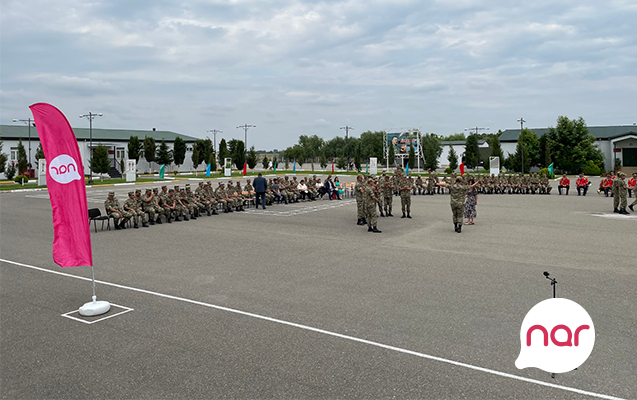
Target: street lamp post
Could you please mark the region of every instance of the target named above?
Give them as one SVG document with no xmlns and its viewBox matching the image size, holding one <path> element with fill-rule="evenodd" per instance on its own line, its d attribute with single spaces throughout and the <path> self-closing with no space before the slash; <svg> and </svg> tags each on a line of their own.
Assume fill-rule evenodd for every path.
<svg viewBox="0 0 637 400">
<path fill-rule="evenodd" d="M 523 176 L 525 172 L 524 169 L 524 154 L 523 135 L 523 125 L 526 121 L 522 117 L 518 120 L 517 120 L 521 125 L 520 139 L 521 141 L 521 160 L 522 162 L 521 165 L 522 172 Z"/>
<path fill-rule="evenodd" d="M 244 129 L 245 133 L 245 157 L 244 163 L 247 162 L 248 145 L 247 138 L 248 129 L 252 127 L 256 127 L 256 125 L 251 125 L 245 124 L 241 126 L 237 126 L 237 128 L 241 128 Z"/>
<path fill-rule="evenodd" d="M 347 126 L 347 125 L 344 127 L 340 127 L 340 129 L 344 129 L 346 132 L 346 149 L 347 167 L 347 168 L 348 173 L 350 169 L 349 168 L 350 164 L 349 159 L 348 137 L 349 130 L 353 130 L 353 127 Z"/>
<path fill-rule="evenodd" d="M 92 174 L 92 154 L 93 150 L 92 145 L 92 120 L 97 116 L 104 116 L 102 115 L 104 114 L 100 113 L 95 114 L 95 113 L 90 112 L 87 114 L 81 115 L 78 117 L 83 118 L 87 118 L 89 121 L 90 130 L 89 128 L 90 135 L 89 156 L 90 156 L 89 163 L 90 174 L 88 183 L 92 184 L 93 183 Z"/>
<path fill-rule="evenodd" d="M 21 122 L 25 123 L 28 127 L 28 163 L 27 167 L 30 171 L 31 167 L 31 129 L 30 129 L 33 122 L 34 121 L 30 118 L 26 118 L 28 119 L 13 119 L 13 122 Z"/>
<path fill-rule="evenodd" d="M 220 130 L 213 129 L 206 132 L 211 133 L 212 133 L 214 137 L 213 149 L 215 154 L 216 154 L 216 135 L 217 133 L 221 133 L 224 131 Z"/>
</svg>

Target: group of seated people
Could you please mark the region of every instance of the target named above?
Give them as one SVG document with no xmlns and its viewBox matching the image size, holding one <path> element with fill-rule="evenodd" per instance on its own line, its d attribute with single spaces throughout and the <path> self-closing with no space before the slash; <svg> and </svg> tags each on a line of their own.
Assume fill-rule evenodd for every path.
<svg viewBox="0 0 637 400">
<path fill-rule="evenodd" d="M 459 176 L 462 182 L 467 183 L 472 179 L 476 182 L 479 182 L 476 188 L 480 194 L 535 194 L 536 192 L 540 194 L 550 194 L 552 187 L 549 182 L 548 177 L 544 173 L 540 178 L 537 173 L 532 173 L 527 176 L 520 174 L 506 174 L 502 173 L 497 175 L 482 174 L 473 174 L 467 173 Z M 430 173 L 429 177 L 423 179 L 419 174 L 414 183 L 413 190 L 413 194 L 435 194 L 438 187 L 439 195 L 441 187 L 437 185 L 440 181 L 436 173 Z M 450 184 L 456 181 L 457 175 L 452 173 L 451 178 L 444 176 L 441 181 Z"/>
<path fill-rule="evenodd" d="M 606 197 L 614 197 L 612 190 L 614 180 L 616 179 L 616 174 L 611 171 L 608 175 L 601 180 L 599 186 L 598 191 L 597 189 L 598 194 L 604 193 Z M 634 188 L 637 183 L 637 173 L 633 173 L 631 178 L 627 181 L 628 191 L 628 197 L 632 197 L 632 193 L 636 190 Z"/>
<path fill-rule="evenodd" d="M 235 185 L 231 179 L 227 184 L 220 180 L 217 188 L 213 190 L 211 181 L 199 182 L 197 190 L 192 191 L 188 183 L 182 189 L 177 185 L 172 189 L 162 186 L 161 191 L 157 188 L 145 190 L 145 194 L 139 189 L 128 193 L 128 199 L 121 206 L 115 196 L 115 192 L 110 192 L 104 204 L 106 214 L 114 219 L 116 230 L 125 229 L 128 222 L 132 220 L 135 228 L 144 227 L 162 223 L 162 216 L 166 222 L 194 220 L 205 214 L 209 216 L 217 214 L 220 207 L 225 213 L 245 211 L 245 206 L 251 204 L 258 206 L 258 200 L 249 178 L 244 187 L 238 180 Z M 314 201 L 321 198 L 327 194 L 329 199 L 342 199 L 343 190 L 337 177 L 332 182 L 332 176 L 328 177 L 325 184 L 315 177 L 297 180 L 296 176 L 291 178 L 284 176 L 269 179 L 265 197 L 266 205 Z"/>
</svg>

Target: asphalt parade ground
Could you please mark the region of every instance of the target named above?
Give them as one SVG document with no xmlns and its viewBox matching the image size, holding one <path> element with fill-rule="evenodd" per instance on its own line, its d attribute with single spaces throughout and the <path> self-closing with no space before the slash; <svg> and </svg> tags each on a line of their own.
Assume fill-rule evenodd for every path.
<svg viewBox="0 0 637 400">
<path fill-rule="evenodd" d="M 476 224 L 454 233 L 448 195 L 412 196 L 412 219 L 400 219 L 400 198 L 394 197 L 394 218 L 378 218 L 382 234 L 367 233 L 367 227 L 356 226 L 356 206 L 353 199 L 283 205 L 123 231 L 91 231 L 98 299 L 115 304 L 105 316 L 84 318 L 73 312 L 91 298 L 90 267 L 60 268 L 51 259 L 53 235 L 50 204 L 46 192 L 0 193 L 0 396 L 7 399 L 212 398 L 359 399 L 409 398 L 414 399 L 513 399 L 637 398 L 637 261 L 635 257 L 637 212 L 625 217 L 612 213 L 612 200 L 591 191 L 588 196 L 558 196 L 556 186 L 552 195 L 479 195 Z M 553 295 L 544 271 L 558 279 L 557 296 L 574 300 L 587 310 L 595 324 L 596 342 L 591 356 L 578 370 L 555 376 L 534 368 L 519 370 L 513 365 L 520 351 L 519 331 L 524 316 L 537 303 Z M 89 208 L 102 208 L 109 188 L 88 188 Z M 122 205 L 129 187 L 114 188 Z"/>
</svg>

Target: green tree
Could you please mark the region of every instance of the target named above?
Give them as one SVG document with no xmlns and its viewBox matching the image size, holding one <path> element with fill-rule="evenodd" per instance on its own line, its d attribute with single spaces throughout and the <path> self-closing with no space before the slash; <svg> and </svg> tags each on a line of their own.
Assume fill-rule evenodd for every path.
<svg viewBox="0 0 637 400">
<path fill-rule="evenodd" d="M 3 141 L 0 140 L 0 173 L 1 173 L 5 172 L 5 168 L 7 161 L 8 158 L 6 154 L 2 152 L 3 148 Z"/>
<path fill-rule="evenodd" d="M 411 169 L 415 168 L 416 164 L 416 159 L 414 147 L 413 143 L 414 142 L 410 143 L 410 146 L 408 154 L 408 161 L 410 168 Z"/>
<path fill-rule="evenodd" d="M 228 150 L 227 143 L 225 139 L 221 139 L 219 146 L 218 155 L 219 166 L 224 166 L 225 164 L 225 158 L 231 157 L 230 156 L 230 154 Z"/>
<path fill-rule="evenodd" d="M 457 134 L 453 134 L 446 137 L 442 137 L 441 140 L 448 141 L 466 141 L 466 138 L 464 133 L 455 133 Z"/>
<path fill-rule="evenodd" d="M 476 134 L 472 134 L 467 137 L 465 145 L 464 164 L 469 168 L 473 169 L 477 166 L 479 159 L 479 154 L 478 137 Z"/>
<path fill-rule="evenodd" d="M 20 138 L 18 145 L 18 152 L 17 167 L 19 174 L 19 175 L 23 175 L 27 171 L 28 165 L 26 151 L 22 143 L 21 139 Z"/>
<path fill-rule="evenodd" d="M 299 145 L 303 147 L 305 157 L 310 159 L 312 166 L 312 170 L 314 170 L 314 160 L 320 153 L 321 149 L 326 142 L 321 138 L 316 135 L 311 136 L 301 135 L 299 138 Z"/>
<path fill-rule="evenodd" d="M 237 169 L 242 169 L 246 161 L 245 152 L 245 145 L 243 141 L 236 139 L 231 139 L 228 143 L 228 145 L 230 156 Z"/>
<path fill-rule="evenodd" d="M 186 144 L 184 140 L 180 137 L 176 137 L 173 146 L 173 158 L 174 162 L 177 166 L 177 168 L 184 164 L 186 152 Z"/>
<path fill-rule="evenodd" d="M 361 172 L 362 168 L 361 162 L 362 156 L 361 158 L 362 152 L 361 146 L 362 147 L 360 142 L 359 140 L 357 144 L 356 142 L 356 146 L 354 149 L 354 165 L 355 169 L 359 172 Z"/>
<path fill-rule="evenodd" d="M 336 163 L 336 168 L 341 169 L 346 169 L 347 165 L 347 160 L 345 156 L 340 156 L 342 157 L 338 157 Z"/>
<path fill-rule="evenodd" d="M 320 154 L 319 161 L 321 168 L 324 169 L 328 166 L 327 158 L 324 151 L 323 150 Z"/>
<path fill-rule="evenodd" d="M 209 156 L 208 163 L 210 166 L 211 173 L 217 170 L 216 157 L 213 151 Z"/>
<path fill-rule="evenodd" d="M 156 162 L 160 165 L 164 165 L 168 166 L 173 163 L 173 159 L 172 154 L 167 145 L 164 139 L 163 138 L 157 151 L 157 153 Z"/>
<path fill-rule="evenodd" d="M 140 153 L 143 146 L 138 137 L 136 136 L 131 136 L 129 140 L 128 147 L 128 157 L 129 159 L 133 159 L 135 160 L 137 165 L 139 163 Z"/>
<path fill-rule="evenodd" d="M 458 159 L 457 154 L 452 146 L 450 144 L 450 150 L 448 156 L 449 167 L 453 170 L 455 171 L 458 167 Z"/>
<path fill-rule="evenodd" d="M 12 180 L 16 174 L 16 169 L 15 165 L 13 161 L 12 161 L 8 163 L 8 164 L 5 171 L 5 176 L 8 180 Z"/>
<path fill-rule="evenodd" d="M 157 147 L 154 138 L 146 136 L 143 143 L 144 151 L 144 157 L 149 164 L 149 169 L 153 170 L 152 169 L 151 163 L 156 160 L 156 149 Z"/>
<path fill-rule="evenodd" d="M 525 173 L 529 171 L 531 164 L 531 157 L 529 157 L 529 148 L 526 144 L 522 144 L 523 135 L 519 135 L 518 140 L 516 147 L 516 151 L 511 160 L 510 167 L 516 172 Z M 524 170 L 522 167 L 522 154 L 524 157 Z"/>
<path fill-rule="evenodd" d="M 191 158 L 193 165 L 193 169 L 196 171 L 203 160 L 200 158 L 200 154 L 198 146 L 194 145 L 193 146 L 193 151 L 191 157 Z"/>
<path fill-rule="evenodd" d="M 439 140 L 438 136 L 432 133 L 433 134 L 426 134 L 421 136 L 422 141 L 421 145 L 423 150 L 423 154 L 425 159 L 425 168 L 433 170 L 437 169 L 439 165 L 438 159 L 442 153 L 442 147 Z"/>
<path fill-rule="evenodd" d="M 39 160 L 41 159 L 45 159 L 45 154 L 44 156 L 43 149 L 41 143 L 37 147 L 34 157 L 36 161 L 36 165 L 39 164 Z"/>
<path fill-rule="evenodd" d="M 100 180 L 102 179 L 101 175 L 109 172 L 110 168 L 110 164 L 108 158 L 108 148 L 100 144 L 94 149 L 91 164 L 92 172 L 100 174 Z"/>
<path fill-rule="evenodd" d="M 247 167 L 250 169 L 254 169 L 256 166 L 258 162 L 258 155 L 256 151 L 254 146 L 251 146 L 250 150 L 249 150 L 246 162 L 247 162 Z"/>
<path fill-rule="evenodd" d="M 567 173 L 576 173 L 580 172 L 590 159 L 597 165 L 603 165 L 603 155 L 601 151 L 594 146 L 595 137 L 589 132 L 583 117 L 571 120 L 565 116 L 558 116 L 556 127 L 550 127 L 548 131 L 550 148 L 555 164 L 556 168 Z"/>
<path fill-rule="evenodd" d="M 262 159 L 262 165 L 264 169 L 267 169 L 270 161 L 266 154 L 264 155 Z"/>
<path fill-rule="evenodd" d="M 497 134 L 491 137 L 489 141 L 489 145 L 491 150 L 491 157 L 499 157 L 500 162 L 500 166 L 502 166 L 505 159 L 501 148 L 501 144 L 499 138 L 499 136 L 503 133 L 499 130 Z"/>
<path fill-rule="evenodd" d="M 391 147 L 393 146 L 388 146 L 388 164 L 390 165 L 394 165 L 395 161 L 395 153 L 393 148 Z"/>
</svg>

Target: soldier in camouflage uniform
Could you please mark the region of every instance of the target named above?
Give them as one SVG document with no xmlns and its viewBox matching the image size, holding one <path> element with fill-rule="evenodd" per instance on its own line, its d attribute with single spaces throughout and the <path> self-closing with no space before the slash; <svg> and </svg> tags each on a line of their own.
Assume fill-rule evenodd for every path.
<svg viewBox="0 0 637 400">
<path fill-rule="evenodd" d="M 158 222 L 157 220 L 156 223 L 161 223 L 161 215 L 165 216 L 167 222 L 168 222 L 169 216 L 169 211 L 167 211 L 167 207 L 165 207 L 164 202 L 164 197 L 158 188 L 153 188 L 153 198 L 155 205 L 155 209 L 159 208 L 161 210 L 161 214 L 158 218 Z"/>
<path fill-rule="evenodd" d="M 183 214 L 184 208 L 179 206 L 179 204 L 175 195 L 175 189 L 170 189 L 167 196 L 164 197 L 164 205 L 168 208 L 169 212 L 168 211 L 169 219 L 167 222 L 171 223 L 170 216 L 174 212 L 175 217 L 175 221 L 179 222 Z"/>
<path fill-rule="evenodd" d="M 542 176 L 540 180 L 540 193 L 549 194 L 552 189 L 550 185 L 549 180 L 546 174 L 542 174 Z"/>
<path fill-rule="evenodd" d="M 136 189 L 135 192 L 135 200 L 137 204 L 137 208 L 142 211 L 141 212 L 142 220 L 143 224 L 147 224 L 147 220 L 145 211 L 143 207 L 144 200 L 144 196 L 142 196 L 141 189 Z M 148 227 L 148 225 L 145 226 Z"/>
<path fill-rule="evenodd" d="M 211 206 L 212 215 L 218 215 L 217 209 L 218 207 L 219 201 L 213 189 L 212 188 L 212 182 L 210 181 L 209 180 L 205 186 L 205 192 L 207 196 L 208 201 L 210 202 Z"/>
<path fill-rule="evenodd" d="M 363 201 L 365 206 L 367 225 L 368 227 L 368 232 L 381 233 L 382 231 L 378 230 L 377 226 L 376 203 L 378 199 L 376 196 L 375 191 L 376 184 L 373 179 L 368 181 L 367 185 L 364 186 L 364 197 Z"/>
<path fill-rule="evenodd" d="M 377 201 L 376 203 L 379 210 L 379 213 L 381 217 L 385 217 L 385 215 L 383 211 L 383 201 L 381 191 L 380 180 L 376 177 L 371 177 L 373 178 L 375 182 L 375 186 L 374 191 L 376 199 L 377 197 Z"/>
<path fill-rule="evenodd" d="M 613 180 L 614 200 L 614 208 L 616 213 L 623 214 L 630 214 L 627 210 L 626 212 L 627 202 L 628 188 L 625 179 L 625 174 L 622 170 L 617 174 L 617 178 Z"/>
<path fill-rule="evenodd" d="M 163 215 L 163 209 L 157 206 L 155 196 L 151 189 L 146 189 L 145 196 L 143 197 L 142 208 L 143 211 L 149 213 L 149 219 L 150 225 L 154 225 L 155 223 L 162 224 L 161 215 Z"/>
<path fill-rule="evenodd" d="M 191 211 L 191 216 L 192 214 L 194 219 L 195 219 L 200 216 L 201 216 L 201 211 L 205 210 L 206 209 L 203 203 L 199 202 L 196 197 L 194 193 L 192 191 L 190 185 L 186 184 L 186 198 L 188 202 L 188 204 L 192 206 L 193 211 Z M 193 213 L 194 210 L 194 215 Z"/>
<path fill-rule="evenodd" d="M 206 186 L 203 182 L 199 182 L 198 187 L 195 191 L 195 200 L 204 207 L 201 209 L 207 211 L 208 216 L 212 215 L 211 204 L 208 193 L 206 190 Z"/>
<path fill-rule="evenodd" d="M 172 217 L 172 211 L 165 203 L 167 196 L 168 198 L 168 193 L 167 186 L 163 185 L 165 186 L 162 186 L 158 196 L 157 199 L 160 206 L 164 210 L 164 214 L 166 218 L 166 222 L 171 223 Z"/>
<path fill-rule="evenodd" d="M 355 192 L 355 197 L 357 205 L 357 219 L 358 217 L 357 225 L 365 225 L 365 216 L 366 214 L 364 201 L 365 185 L 363 181 L 363 175 L 358 175 L 354 190 Z"/>
<path fill-rule="evenodd" d="M 223 183 L 218 183 L 218 187 L 215 191 L 216 196 L 218 200 L 222 205 L 225 213 L 233 212 L 232 207 L 234 203 L 230 197 L 228 196 Z"/>
<path fill-rule="evenodd" d="M 176 207 L 180 216 L 183 216 L 184 221 L 188 221 L 189 219 L 187 215 L 187 211 L 186 202 L 184 198 L 182 202 L 182 196 L 181 191 L 178 185 L 177 185 L 175 186 L 174 187 L 174 191 L 173 195 L 176 205 Z M 175 221 L 180 221 L 177 217 Z"/>
<path fill-rule="evenodd" d="M 435 193 L 435 182 L 433 177 L 433 173 L 431 169 L 428 170 L 427 189 L 427 194 L 432 195 Z M 402 186 L 402 181 L 401 184 Z"/>
<path fill-rule="evenodd" d="M 446 186 L 450 194 L 450 202 L 454 224 L 454 228 L 457 233 L 461 233 L 461 229 L 463 224 L 463 219 L 465 200 L 467 192 L 472 188 L 478 185 L 480 181 L 476 181 L 473 185 L 464 185 L 459 177 L 457 178 L 455 183 L 448 185 L 443 182 L 437 184 L 441 186 Z"/>
<path fill-rule="evenodd" d="M 190 201 L 186 192 L 184 188 L 180 188 L 180 200 L 182 204 L 186 209 L 191 219 L 197 219 L 196 211 L 197 207 L 197 206 Z M 187 185 L 188 191 L 190 191 L 190 186 L 188 183 Z M 183 220 L 186 220 L 185 216 Z"/>
<path fill-rule="evenodd" d="M 108 197 L 104 204 L 106 214 L 110 217 L 114 219 L 114 226 L 115 230 L 126 229 L 125 224 L 129 221 L 132 216 L 132 214 L 120 207 L 118 200 L 114 197 L 116 193 L 112 192 L 109 192 Z"/>
<path fill-rule="evenodd" d="M 393 190 L 394 188 L 390 180 L 390 176 L 384 176 L 384 178 L 379 185 L 381 186 L 381 195 L 386 215 L 389 217 L 393 217 L 392 210 L 393 196 Z"/>
<path fill-rule="evenodd" d="M 400 184 L 399 190 L 400 192 L 401 204 L 402 214 L 403 214 L 401 218 L 413 218 L 410 216 L 411 196 L 412 184 L 410 178 L 404 175 Z"/>
<path fill-rule="evenodd" d="M 135 193 L 131 191 L 128 194 L 129 197 L 124 204 L 124 209 L 131 213 L 133 216 L 134 228 L 139 228 L 138 221 L 138 217 L 141 217 L 142 221 L 144 227 L 148 227 L 145 214 L 142 209 L 135 197 Z"/>
</svg>

